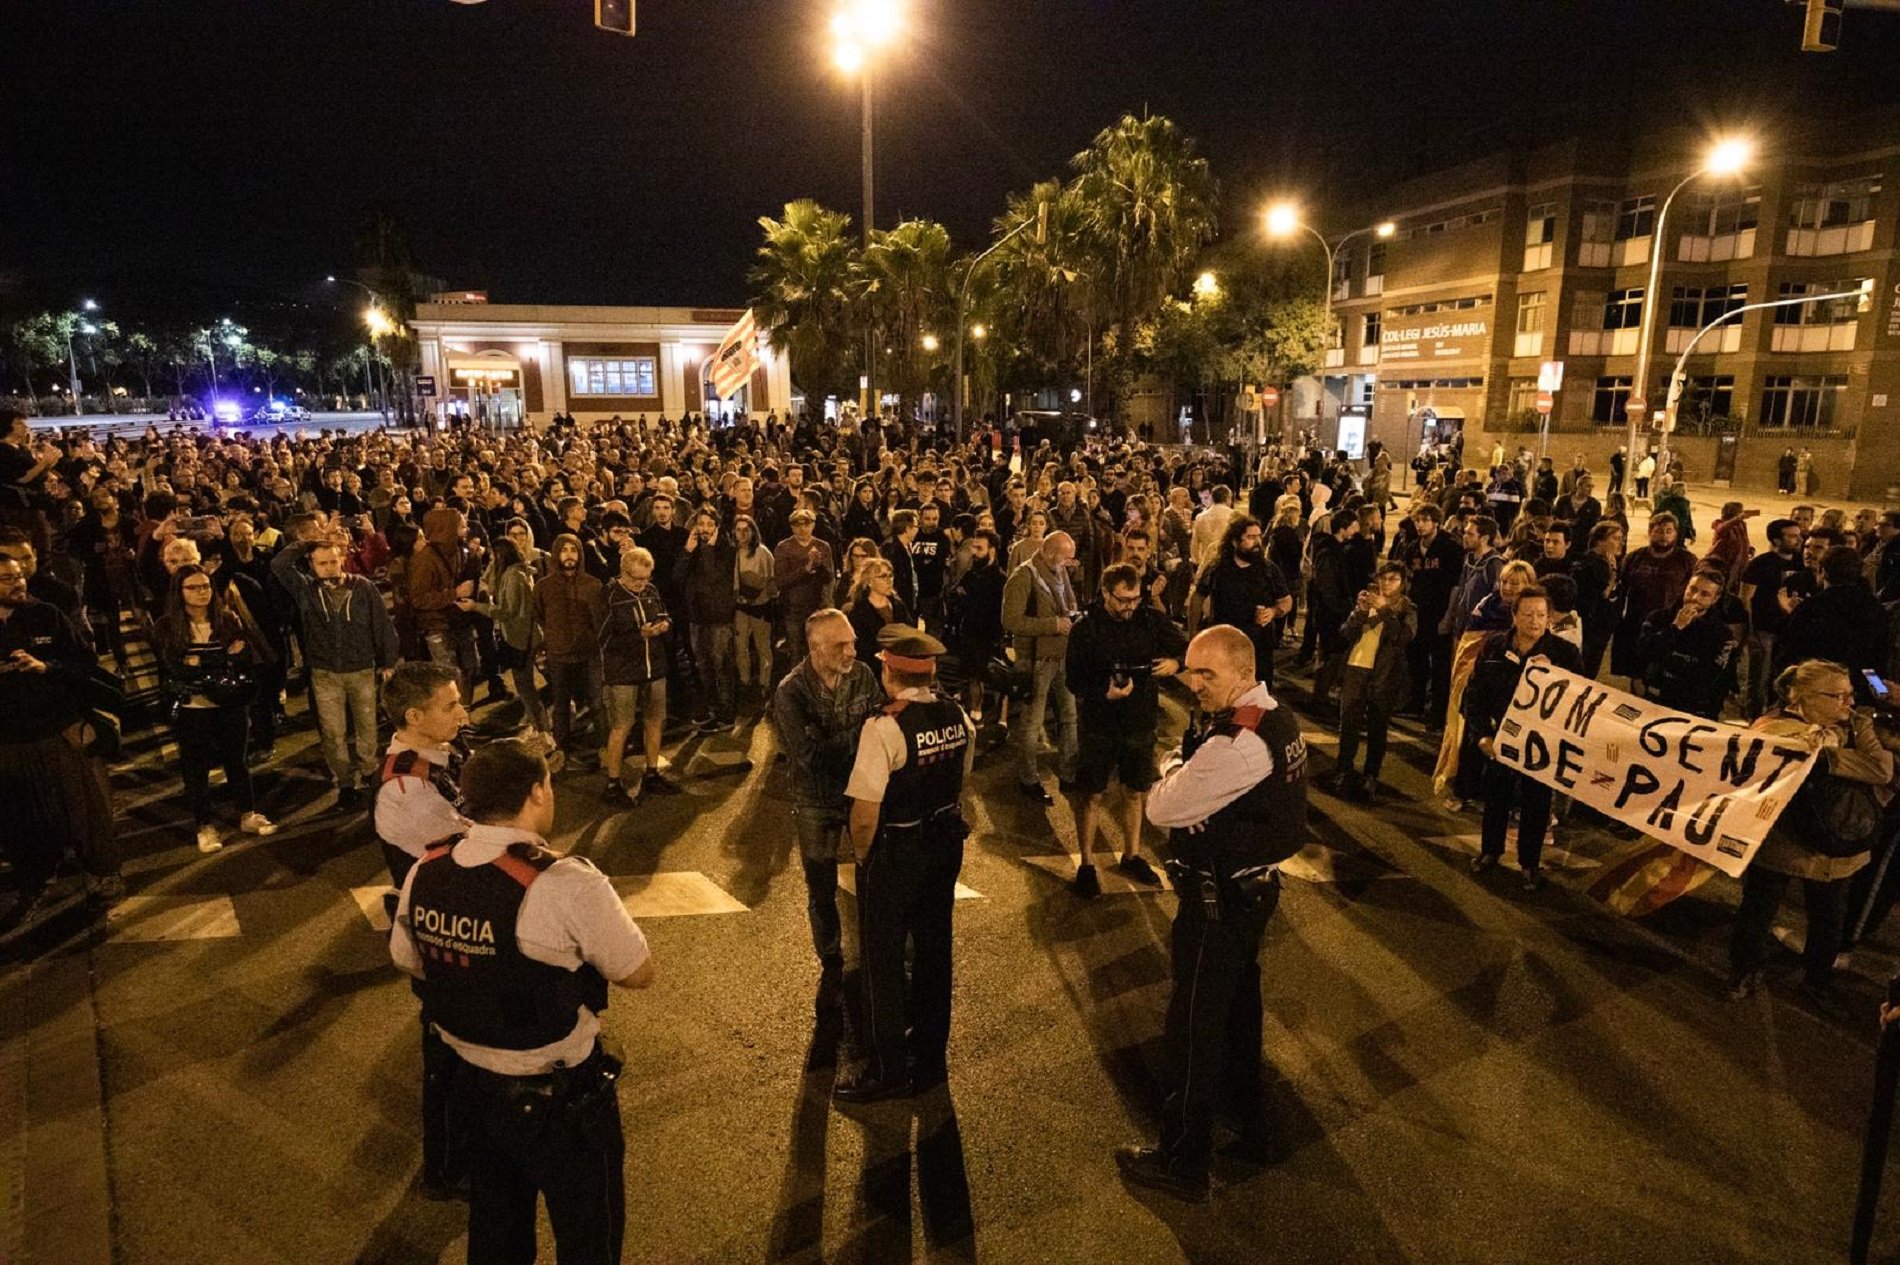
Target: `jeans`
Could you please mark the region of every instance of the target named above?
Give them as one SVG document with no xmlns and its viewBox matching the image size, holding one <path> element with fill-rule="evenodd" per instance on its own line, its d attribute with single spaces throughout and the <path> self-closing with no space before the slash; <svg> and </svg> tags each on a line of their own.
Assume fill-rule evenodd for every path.
<svg viewBox="0 0 1900 1265">
<path fill-rule="evenodd" d="M 312 669 L 311 674 L 323 757 L 339 788 L 354 788 L 369 778 L 378 765 L 377 672 L 373 668 L 347 672 Z M 348 730 L 352 722 L 355 727 L 354 758 L 352 762 Z"/>
<path fill-rule="evenodd" d="M 1058 777 L 1064 781 L 1073 779 L 1078 745 L 1076 702 L 1066 684 L 1063 659 L 1044 658 L 1035 660 L 1032 694 L 1020 714 L 1011 722 L 1017 747 L 1020 781 L 1025 785 L 1039 782 L 1038 756 L 1047 705 L 1054 702 L 1058 738 Z"/>
<path fill-rule="evenodd" d="M 1767 952 L 1773 918 L 1795 876 L 1765 869 L 1754 863 L 1742 875 L 1742 897 L 1732 932 L 1729 954 L 1732 971 L 1739 977 L 1760 970 Z M 1848 880 L 1803 879 L 1807 924 L 1806 939 L 1802 955 L 1805 982 L 1812 987 L 1825 987 L 1833 976 L 1835 959 L 1841 947 Z"/>
<path fill-rule="evenodd" d="M 549 657 L 546 668 L 550 691 L 551 731 L 559 749 L 567 750 L 572 726 L 573 707 L 584 704 L 589 710 L 588 733 L 581 736 L 588 747 L 596 749 L 604 744 L 604 734 L 601 727 L 605 709 L 603 695 L 601 661 L 596 657 L 578 661 L 563 661 Z"/>
<path fill-rule="evenodd" d="M 1343 772 L 1351 771 L 1355 762 L 1363 733 L 1366 753 L 1364 776 L 1368 781 L 1377 782 L 1386 750 L 1391 709 L 1384 700 L 1376 697 L 1370 686 L 1370 670 L 1346 667 L 1340 689 L 1340 729 L 1337 766 Z"/>
<path fill-rule="evenodd" d="M 431 661 L 457 670 L 459 675 L 464 705 L 471 704 L 475 684 L 482 678 L 482 674 L 474 629 L 468 626 L 427 633 L 424 640 Z"/>
<path fill-rule="evenodd" d="M 541 698 L 535 679 L 534 667 L 531 661 L 509 669 L 509 679 L 522 703 L 525 715 L 531 726 L 538 731 L 546 731 L 549 725 L 548 712 Z"/>
<path fill-rule="evenodd" d="M 692 654 L 700 675 L 702 712 L 713 719 L 729 722 L 736 716 L 736 688 L 732 624 L 693 624 L 689 625 Z"/>
<path fill-rule="evenodd" d="M 209 772 L 214 765 L 222 766 L 240 813 L 253 812 L 255 804 L 252 782 L 245 758 L 250 726 L 248 712 L 244 706 L 199 708 L 180 707 L 173 722 L 186 801 L 198 826 L 209 824 L 213 818 L 209 788 Z"/>
<path fill-rule="evenodd" d="M 733 629 L 738 678 L 742 685 L 770 686 L 772 669 L 772 627 L 769 620 L 738 610 L 734 617 Z"/>
<path fill-rule="evenodd" d="M 1552 812 L 1552 788 L 1494 760 L 1488 760 L 1483 775 L 1484 805 L 1482 823 L 1481 850 L 1485 855 L 1502 857 L 1512 806 L 1519 809 L 1517 857 L 1520 868 L 1528 872 L 1539 867 Z"/>
</svg>

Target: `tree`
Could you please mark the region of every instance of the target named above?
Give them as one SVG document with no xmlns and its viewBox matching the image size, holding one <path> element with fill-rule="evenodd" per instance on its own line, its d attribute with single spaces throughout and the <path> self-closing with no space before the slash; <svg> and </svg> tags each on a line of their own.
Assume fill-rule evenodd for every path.
<svg viewBox="0 0 1900 1265">
<path fill-rule="evenodd" d="M 759 218 L 764 239 L 749 277 L 756 320 L 767 330 L 774 351 L 789 354 L 806 390 L 819 399 L 830 394 L 849 395 L 856 357 L 851 336 L 851 285 L 856 256 L 849 217 L 806 198 L 786 204 L 781 219 Z"/>
<path fill-rule="evenodd" d="M 994 224 L 994 234 L 1002 243 L 972 282 L 972 320 L 982 320 L 988 333 L 984 349 L 992 365 L 1008 364 L 1008 385 L 1033 387 L 1075 380 L 1085 369 L 1088 345 L 1098 324 L 1103 264 L 1095 252 L 1096 241 L 1088 208 L 1076 186 L 1053 179 L 1037 183 L 1025 194 L 1010 196 L 1005 213 Z M 983 290 L 984 273 L 994 275 L 994 289 Z M 1029 226 L 1042 217 L 1043 233 Z"/>
<path fill-rule="evenodd" d="M 1193 143 L 1166 117 L 1125 115 L 1072 160 L 1105 309 L 1113 324 L 1119 328 L 1117 378 L 1125 387 L 1131 372 L 1126 358 L 1135 341 L 1135 324 L 1155 314 L 1169 295 L 1183 290 L 1196 257 L 1217 231 L 1218 188 L 1205 159 L 1195 156 Z"/>
<path fill-rule="evenodd" d="M 945 339 L 939 338 L 934 352 L 923 348 L 924 335 L 946 333 L 955 319 L 955 297 L 951 284 L 949 232 L 939 223 L 912 219 L 873 234 L 872 242 L 862 251 L 853 274 L 853 293 L 887 358 L 879 377 L 898 392 L 900 416 L 908 416 L 908 406 L 928 388 L 933 369 L 941 366 Z"/>
<path fill-rule="evenodd" d="M 142 398 L 149 401 L 153 395 L 152 383 L 154 375 L 164 364 L 165 357 L 158 340 L 143 330 L 135 330 L 124 339 L 126 361 L 139 376 L 142 386 Z"/>
<path fill-rule="evenodd" d="M 33 382 L 34 373 L 59 363 L 65 356 L 65 336 L 77 319 L 71 314 L 40 312 L 11 323 L 6 330 L 8 357 L 19 376 L 29 400 L 36 398 L 39 392 Z"/>
</svg>

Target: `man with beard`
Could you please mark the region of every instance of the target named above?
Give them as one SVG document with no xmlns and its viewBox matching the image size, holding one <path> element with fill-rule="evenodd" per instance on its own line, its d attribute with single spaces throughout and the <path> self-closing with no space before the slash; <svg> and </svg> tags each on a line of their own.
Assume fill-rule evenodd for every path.
<svg viewBox="0 0 1900 1265">
<path fill-rule="evenodd" d="M 1765 533 L 1770 549 L 1752 558 L 1742 570 L 1739 596 L 1749 609 L 1750 629 L 1747 640 L 1748 660 L 1743 702 L 1744 714 L 1751 719 L 1765 710 L 1775 636 L 1784 618 L 1778 597 L 1782 579 L 1790 572 L 1802 569 L 1798 556 L 1801 544 L 1800 528 L 1789 519 L 1779 518 L 1768 523 Z"/>
<path fill-rule="evenodd" d="M 274 578 L 291 597 L 299 614 L 305 662 L 310 678 L 324 758 L 337 785 L 335 811 L 354 811 L 364 804 L 363 784 L 377 765 L 377 686 L 398 664 L 396 629 L 378 590 L 368 578 L 344 573 L 340 547 L 331 540 L 301 540 L 281 551 L 271 565 Z M 355 728 L 354 761 L 348 739 L 351 725 Z"/>
<path fill-rule="evenodd" d="M 968 564 L 950 595 L 950 618 L 953 623 L 959 666 L 964 679 L 964 704 L 973 722 L 980 723 L 983 717 L 984 683 L 987 666 L 1000 655 L 1003 635 L 1002 606 L 1006 578 L 1000 563 L 1001 545 L 995 531 L 976 530 L 968 541 Z"/>
<path fill-rule="evenodd" d="M 1272 651 L 1277 638 L 1274 624 L 1292 609 L 1292 592 L 1283 573 L 1265 555 L 1264 535 L 1259 522 L 1243 514 L 1230 515 L 1214 563 L 1201 574 L 1189 603 L 1188 629 L 1191 636 L 1205 625 L 1228 624 L 1243 631 L 1255 648 L 1255 669 L 1270 689 L 1273 669 Z"/>
<path fill-rule="evenodd" d="M 551 729 L 557 748 L 572 759 L 584 753 L 568 749 L 575 705 L 587 707 L 591 734 L 585 736 L 585 758 L 591 760 L 604 741 L 601 661 L 597 633 L 605 615 L 604 586 L 582 568 L 582 543 L 575 535 L 563 533 L 555 538 L 551 549 L 553 564 L 545 577 L 535 585 L 532 599 L 534 618 L 545 652 L 545 668 L 550 690 Z"/>
<path fill-rule="evenodd" d="M 0 801 L 8 806 L 0 821 L 0 852 L 11 860 L 18 885 L 12 904 L 0 907 L 0 935 L 25 922 L 45 894 L 67 847 L 75 848 L 95 876 L 94 898 L 109 904 L 123 893 L 114 846 L 110 799 L 104 782 L 75 739 L 85 711 L 78 686 L 93 657 L 61 611 L 30 596 L 23 567 L 12 557 L 0 557 Z"/>
<path fill-rule="evenodd" d="M 1067 685 L 1077 701 L 1080 729 L 1075 781 L 1082 798 L 1077 827 L 1080 856 L 1071 890 L 1083 898 L 1094 898 L 1101 890 L 1093 858 L 1101 833 L 1102 802 L 1111 777 L 1118 777 L 1124 790 L 1123 847 L 1116 869 L 1137 883 L 1158 887 L 1160 878 L 1139 852 L 1145 797 L 1158 775 L 1153 754 L 1160 709 L 1157 680 L 1178 673 L 1185 640 L 1165 613 L 1145 600 L 1139 571 L 1124 562 L 1110 567 L 1103 574 L 1100 597 L 1089 605 L 1071 633 L 1065 668 Z"/>
<path fill-rule="evenodd" d="M 1722 594 L 1722 579 L 1705 571 L 1692 575 L 1680 600 L 1672 606 L 1651 614 L 1644 622 L 1639 647 L 1647 696 L 1664 706 L 1709 719 L 1718 719 L 1733 680 L 1732 663 L 1736 646 L 1732 630 L 1719 613 L 1718 604 Z"/>
<path fill-rule="evenodd" d="M 1652 514 L 1648 526 L 1650 547 L 1632 553 L 1624 563 L 1621 574 L 1624 607 L 1611 652 L 1613 674 L 1631 677 L 1632 691 L 1641 694 L 1643 677 L 1642 660 L 1638 645 L 1644 622 L 1650 614 L 1668 606 L 1685 588 L 1697 562 L 1697 556 L 1679 544 L 1677 519 L 1668 512 Z"/>
<path fill-rule="evenodd" d="M 941 528 L 941 506 L 933 501 L 926 501 L 918 511 L 919 530 L 908 545 L 916 576 L 918 603 L 916 609 L 922 623 L 941 628 L 943 619 L 943 593 L 947 568 L 953 548 L 948 536 Z"/>
<path fill-rule="evenodd" d="M 1464 552 L 1457 538 L 1441 529 L 1443 513 L 1435 506 L 1427 504 L 1412 513 L 1416 534 L 1393 550 L 1393 560 L 1406 566 L 1409 574 L 1409 595 L 1417 610 L 1418 632 L 1407 648 L 1411 696 L 1406 710 L 1422 715 L 1429 723 L 1442 724 L 1447 704 L 1451 671 L 1451 636 L 1440 629 L 1463 570 Z"/>
</svg>

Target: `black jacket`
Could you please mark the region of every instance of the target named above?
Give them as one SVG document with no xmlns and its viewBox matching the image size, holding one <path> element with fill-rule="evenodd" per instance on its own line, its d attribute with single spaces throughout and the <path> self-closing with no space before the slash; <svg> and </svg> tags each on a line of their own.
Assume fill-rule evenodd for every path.
<svg viewBox="0 0 1900 1265">
<path fill-rule="evenodd" d="M 1469 678 L 1461 709 L 1473 740 L 1495 736 L 1500 721 L 1509 709 L 1523 665 L 1534 657 L 1545 656 L 1556 666 L 1575 672 L 1582 672 L 1581 655 L 1571 643 L 1551 633 L 1546 633 L 1527 654 L 1520 655 L 1515 648 L 1515 630 L 1507 629 L 1492 635 L 1482 648 Z"/>
<path fill-rule="evenodd" d="M 1828 587 L 1805 601 L 1789 616 L 1775 637 L 1772 658 L 1773 668 L 1778 674 L 1784 667 L 1810 659 L 1828 659 L 1848 667 L 1857 693 L 1866 702 L 1868 698 L 1861 670 L 1882 667 L 1887 641 L 1887 614 L 1864 581 Z"/>
<path fill-rule="evenodd" d="M 1643 678 L 1650 697 L 1664 706 L 1711 719 L 1718 719 L 1723 703 L 1734 684 L 1733 660 L 1736 647 L 1732 630 L 1714 608 L 1681 629 L 1674 622 L 1682 604 L 1678 603 L 1647 616 L 1639 638 L 1639 655 L 1643 663 Z"/>
<path fill-rule="evenodd" d="M 1108 613 L 1101 599 L 1091 602 L 1070 633 L 1065 660 L 1065 682 L 1075 698 L 1084 724 L 1111 726 L 1120 736 L 1134 730 L 1152 735 L 1158 716 L 1158 685 L 1150 669 L 1156 659 L 1180 660 L 1185 651 L 1185 638 L 1165 613 L 1144 602 L 1128 620 L 1118 620 Z M 1134 688 L 1129 698 L 1111 701 L 1105 697 L 1112 676 L 1118 668 L 1126 671 Z"/>
</svg>

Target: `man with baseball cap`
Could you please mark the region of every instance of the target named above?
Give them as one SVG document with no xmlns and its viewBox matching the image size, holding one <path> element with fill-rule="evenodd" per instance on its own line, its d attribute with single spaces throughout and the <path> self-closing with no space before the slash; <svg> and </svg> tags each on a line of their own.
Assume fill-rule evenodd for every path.
<svg viewBox="0 0 1900 1265">
<path fill-rule="evenodd" d="M 959 802 L 974 752 L 974 727 L 959 704 L 934 690 L 937 658 L 946 652 L 943 643 L 915 628 L 891 623 L 879 632 L 882 683 L 891 701 L 863 724 L 848 786 L 850 839 L 856 856 L 863 991 L 861 1040 L 869 1061 L 854 1074 L 841 1077 L 834 1091 L 840 1101 L 857 1103 L 903 1096 L 944 1082 L 951 1007 L 951 929 L 955 887 L 968 831 Z M 910 979 L 905 973 L 906 943 L 911 947 Z"/>
</svg>

